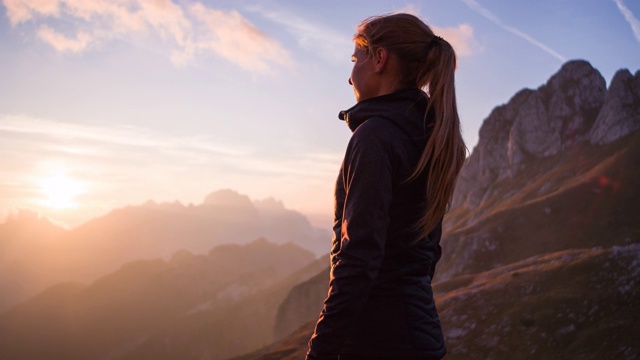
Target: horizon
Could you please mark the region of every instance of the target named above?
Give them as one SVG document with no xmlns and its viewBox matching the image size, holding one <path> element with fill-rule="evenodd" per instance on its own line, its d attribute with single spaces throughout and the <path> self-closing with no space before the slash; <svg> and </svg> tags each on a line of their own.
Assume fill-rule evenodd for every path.
<svg viewBox="0 0 640 360">
<path fill-rule="evenodd" d="M 321 5 L 295 2 L 169 1 L 163 7 L 133 0 L 129 8 L 118 5 L 60 1 L 49 3 L 3 0 L 0 9 L 0 72 L 3 78 L 0 106 L 0 200 L 0 223 L 4 222 L 12 210 L 26 207 L 70 229 L 119 208 L 147 202 L 197 204 L 213 191 L 229 188 L 256 201 L 272 197 L 282 202 L 286 208 L 302 213 L 316 226 L 328 226 L 333 212 L 333 186 L 350 133 L 336 115 L 356 102 L 347 81 L 351 68 L 352 34 L 358 22 L 369 15 L 404 11 L 418 15 L 455 46 L 459 59 L 456 86 L 464 137 L 470 152 L 477 143 L 479 127 L 493 109 L 507 102 L 519 89 L 540 87 L 570 59 L 586 59 L 610 83 L 615 72 L 624 68 L 634 73 L 640 69 L 640 3 L 622 0 L 557 2 L 549 0 L 528 4 L 505 6 L 478 0 L 407 2 L 383 1 L 362 5 L 328 1 Z"/>
<path fill-rule="evenodd" d="M 192 207 L 200 207 L 206 204 L 206 197 L 214 193 L 225 191 L 230 191 L 241 197 L 248 197 L 252 206 L 256 207 L 257 203 L 268 201 L 273 201 L 280 204 L 284 210 L 293 211 L 303 215 L 310 223 L 313 227 L 320 228 L 326 228 L 332 223 L 332 219 L 326 218 L 330 214 L 316 213 L 304 213 L 298 210 L 289 207 L 279 199 L 270 196 L 265 198 L 255 199 L 251 198 L 247 195 L 230 188 L 217 189 L 210 192 L 202 198 L 201 202 L 183 202 L 177 199 L 172 201 L 157 201 L 151 198 L 139 203 L 131 203 L 110 209 L 104 212 L 72 226 L 66 223 L 59 221 L 36 209 L 28 208 L 17 208 L 9 209 L 3 213 L 0 213 L 0 226 L 5 224 L 12 220 L 20 219 L 23 217 L 35 217 L 39 220 L 44 219 L 54 225 L 65 230 L 70 231 L 76 228 L 99 218 L 107 216 L 113 212 L 131 207 L 137 207 L 173 205 L 181 206 L 185 208 Z"/>
</svg>

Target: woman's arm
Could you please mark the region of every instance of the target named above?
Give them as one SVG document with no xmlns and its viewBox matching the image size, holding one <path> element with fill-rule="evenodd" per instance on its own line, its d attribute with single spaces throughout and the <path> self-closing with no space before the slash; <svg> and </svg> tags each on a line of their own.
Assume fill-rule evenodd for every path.
<svg viewBox="0 0 640 360">
<path fill-rule="evenodd" d="M 384 254 L 386 235 L 389 222 L 389 209 L 392 197 L 392 163 L 388 143 L 385 138 L 384 126 L 373 119 L 361 125 L 354 133 L 348 145 L 342 171 L 345 195 L 339 251 L 335 255 L 329 286 L 329 294 L 326 300 L 314 333 L 309 343 L 308 360 L 320 360 L 337 359 L 340 349 L 368 297 L 381 265 Z"/>
</svg>

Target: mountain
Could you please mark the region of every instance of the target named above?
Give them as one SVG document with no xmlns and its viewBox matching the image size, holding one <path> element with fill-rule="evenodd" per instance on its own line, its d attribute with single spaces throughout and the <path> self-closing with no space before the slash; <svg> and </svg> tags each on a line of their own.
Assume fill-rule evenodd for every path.
<svg viewBox="0 0 640 360">
<path fill-rule="evenodd" d="M 7 219 L 0 226 L 0 312 L 13 303 L 22 295 L 32 293 L 33 288 L 41 289 L 52 283 L 49 274 L 41 269 L 46 260 L 48 255 L 46 250 L 55 239 L 67 233 L 65 229 L 55 224 L 47 218 L 40 216 L 37 212 L 22 209 L 9 215 Z"/>
<path fill-rule="evenodd" d="M 311 263 L 288 277 L 245 298 L 228 306 L 205 309 L 185 316 L 168 327 L 156 332 L 136 349 L 123 358 L 127 360 L 145 359 L 169 360 L 174 359 L 224 359 L 258 349 L 276 340 L 276 311 L 293 286 L 304 282 L 324 269 L 329 260 L 326 256 Z"/>
<path fill-rule="evenodd" d="M 177 202 L 160 204 L 150 201 L 144 204 L 117 209 L 104 216 L 92 220 L 69 231 L 47 228 L 38 232 L 33 229 L 43 228 L 42 224 L 36 226 L 34 220 L 29 222 L 12 220 L 0 226 L 0 249 L 8 249 L 1 254 L 14 254 L 9 257 L 0 255 L 0 269 L 4 270 L 0 276 L 0 312 L 51 285 L 64 281 L 90 282 L 103 275 L 116 270 L 125 263 L 141 259 L 168 258 L 181 248 L 194 253 L 202 253 L 214 246 L 227 243 L 245 244 L 261 236 L 280 244 L 291 242 L 311 251 L 317 256 L 324 254 L 329 247 L 330 236 L 327 230 L 313 227 L 302 214 L 285 208 L 281 202 L 271 199 L 252 202 L 248 197 L 231 190 L 219 190 L 208 195 L 201 205 L 183 205 Z M 33 240 L 26 241 L 25 236 Z"/>
<path fill-rule="evenodd" d="M 583 247 L 623 245 L 640 241 L 640 202 L 632 200 L 640 198 L 640 172 L 636 165 L 640 158 L 639 135 L 636 130 L 640 127 L 640 72 L 633 76 L 626 70 L 617 71 L 607 91 L 601 74 L 585 61 L 572 61 L 565 64 L 547 83 L 536 90 L 522 90 L 506 103 L 493 110 L 481 127 L 479 142 L 461 172 L 450 213 L 446 216 L 442 260 L 438 265 L 438 278 L 443 279 L 466 273 L 475 273 L 544 253 Z"/>
<path fill-rule="evenodd" d="M 210 340 L 211 345 L 230 343 L 244 337 L 245 343 L 218 349 L 217 353 L 233 355 L 252 350 L 272 340 L 273 324 L 277 307 L 292 286 L 316 274 L 326 263 L 327 259 L 316 260 L 312 253 L 293 244 L 273 244 L 264 239 L 259 239 L 245 245 L 226 244 L 214 248 L 206 255 L 195 255 L 185 250 L 175 253 L 170 260 L 141 260 L 125 264 L 117 271 L 101 278 L 90 284 L 64 283 L 53 286 L 25 302 L 0 315 L 0 349 L 3 359 L 37 359 L 48 358 L 81 359 L 96 358 L 123 359 L 136 351 L 150 351 L 144 348 L 149 342 L 154 350 L 156 339 L 161 346 L 175 346 L 189 339 L 183 330 L 195 324 L 203 325 L 207 331 L 192 333 L 192 337 L 216 335 L 217 342 Z M 175 328 L 181 329 L 178 336 L 172 336 Z M 163 358 L 158 356 L 134 358 Z M 176 358 L 190 358 L 184 354 Z"/>
<path fill-rule="evenodd" d="M 640 359 L 639 330 L 634 321 L 640 314 L 640 168 L 640 71 L 633 75 L 627 70 L 618 70 L 607 89 L 601 75 L 587 61 L 569 61 L 540 88 L 519 91 L 505 104 L 494 109 L 481 127 L 479 141 L 462 170 L 450 212 L 446 215 L 442 241 L 443 255 L 436 269 L 434 288 L 449 351 L 448 359 L 553 358 Z M 313 278 L 293 288 L 279 310 L 276 328 L 291 332 L 281 340 L 236 360 L 298 359 L 303 357 L 318 314 L 309 309 L 320 309 L 328 286 L 327 274 Z"/>
<path fill-rule="evenodd" d="M 308 280 L 298 284 L 290 290 L 287 296 L 278 308 L 274 331 L 275 338 L 278 339 L 284 338 L 304 324 L 310 319 L 316 319 L 322 309 L 323 302 L 327 295 L 329 274 L 329 269 L 327 266 L 324 270 Z"/>
</svg>

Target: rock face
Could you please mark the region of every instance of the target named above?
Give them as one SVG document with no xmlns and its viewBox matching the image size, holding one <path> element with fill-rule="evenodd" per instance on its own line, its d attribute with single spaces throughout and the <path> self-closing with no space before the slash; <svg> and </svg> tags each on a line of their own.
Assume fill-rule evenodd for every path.
<svg viewBox="0 0 640 360">
<path fill-rule="evenodd" d="M 451 210 L 445 218 L 445 233 L 442 240 L 443 256 L 438 266 L 438 280 L 487 270 L 547 252 L 584 247 L 624 245 L 640 241 L 637 214 L 640 210 L 639 174 L 636 165 L 640 155 L 637 130 L 640 126 L 640 72 L 634 78 L 628 70 L 619 70 L 606 90 L 603 77 L 585 61 L 571 61 L 566 64 L 542 86 L 535 90 L 521 90 L 506 104 L 495 109 L 485 121 L 481 129 L 479 142 L 462 171 L 456 189 Z"/>
<path fill-rule="evenodd" d="M 602 75 L 586 61 L 576 60 L 567 63 L 542 86 L 535 90 L 526 89 L 519 92 L 504 105 L 497 107 L 484 122 L 480 130 L 478 144 L 460 175 L 452 207 L 462 206 L 475 207 L 493 195 L 492 185 L 508 178 L 512 178 L 532 160 L 550 157 L 569 150 L 581 143 L 605 145 L 632 132 L 640 127 L 640 71 L 634 76 L 627 70 L 620 70 L 614 77 L 608 90 Z"/>
<path fill-rule="evenodd" d="M 590 140 L 592 144 L 604 144 L 609 143 L 639 128 L 640 124 L 640 71 L 636 72 L 635 77 L 627 70 L 621 70 L 617 72 L 612 81 L 603 106 L 590 133 Z"/>
</svg>

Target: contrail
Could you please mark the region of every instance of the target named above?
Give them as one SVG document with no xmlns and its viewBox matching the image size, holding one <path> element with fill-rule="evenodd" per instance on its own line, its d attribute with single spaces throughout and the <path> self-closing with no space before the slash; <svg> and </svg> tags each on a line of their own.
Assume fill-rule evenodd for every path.
<svg viewBox="0 0 640 360">
<path fill-rule="evenodd" d="M 557 52 L 541 42 L 524 32 L 514 27 L 504 24 L 497 16 L 487 9 L 482 6 L 474 0 L 463 0 L 464 3 L 474 11 L 491 21 L 502 28 L 532 44 L 541 49 L 547 53 L 563 62 L 567 62 L 567 58 Z M 621 0 L 614 0 L 619 1 Z"/>
<path fill-rule="evenodd" d="M 614 0 L 618 8 L 624 17 L 631 27 L 633 32 L 636 39 L 640 42 L 640 20 L 634 16 L 632 12 L 627 8 L 621 0 Z"/>
</svg>

